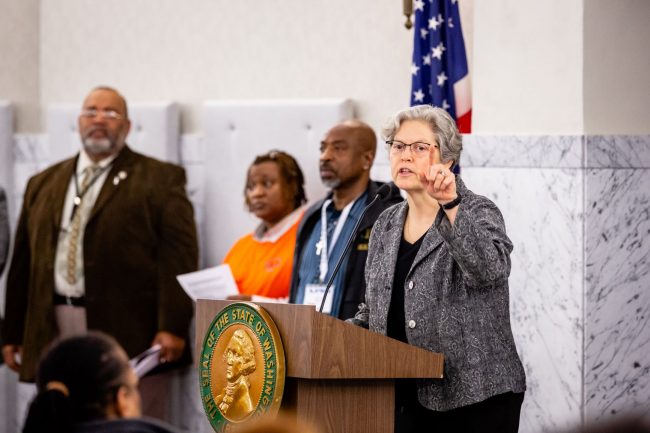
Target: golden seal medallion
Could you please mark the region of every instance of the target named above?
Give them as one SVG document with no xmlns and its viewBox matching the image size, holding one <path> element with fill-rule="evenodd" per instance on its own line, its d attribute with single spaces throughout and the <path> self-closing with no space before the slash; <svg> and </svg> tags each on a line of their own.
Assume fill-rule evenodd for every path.
<svg viewBox="0 0 650 433">
<path fill-rule="evenodd" d="M 266 311 L 257 305 L 249 302 L 237 302 L 229 305 L 219 312 L 213 320 L 206 334 L 203 344 L 199 368 L 199 374 L 201 398 L 204 410 L 215 432 L 223 432 L 229 424 L 240 423 L 260 415 L 275 414 L 279 410 L 284 389 L 285 371 L 285 359 L 283 345 L 278 331 L 273 321 Z"/>
</svg>

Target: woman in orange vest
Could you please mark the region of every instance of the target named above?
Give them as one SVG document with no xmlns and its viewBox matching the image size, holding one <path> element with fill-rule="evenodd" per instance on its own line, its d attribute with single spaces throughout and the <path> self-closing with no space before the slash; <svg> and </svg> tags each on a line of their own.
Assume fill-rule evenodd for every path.
<svg viewBox="0 0 650 433">
<path fill-rule="evenodd" d="M 274 150 L 266 154 L 257 156 L 248 170 L 244 194 L 246 204 L 250 212 L 261 220 L 260 225 L 251 233 L 239 239 L 227 254 L 223 263 L 229 264 L 241 295 L 232 298 L 259 301 L 273 299 L 286 302 L 288 298 L 297 228 L 304 211 L 303 206 L 306 202 L 303 174 L 295 159 L 285 152 Z"/>
</svg>

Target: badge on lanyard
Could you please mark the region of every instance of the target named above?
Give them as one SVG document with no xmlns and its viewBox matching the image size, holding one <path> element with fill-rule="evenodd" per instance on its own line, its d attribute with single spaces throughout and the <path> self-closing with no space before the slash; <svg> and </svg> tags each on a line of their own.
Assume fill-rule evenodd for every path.
<svg viewBox="0 0 650 433">
<path fill-rule="evenodd" d="M 329 266 L 329 260 L 331 253 L 339 238 L 346 221 L 356 200 L 354 200 L 344 207 L 334 229 L 331 240 L 331 248 L 328 244 L 327 233 L 327 208 L 332 201 L 330 198 L 329 200 L 325 201 L 321 209 L 321 236 L 319 241 L 316 245 L 316 254 L 320 256 L 319 275 L 319 282 L 323 283 L 327 274 Z"/>
<path fill-rule="evenodd" d="M 308 305 L 313 305 L 319 308 L 321 304 L 325 290 L 326 286 L 325 284 L 307 284 L 305 288 L 305 293 L 304 297 L 303 304 Z M 334 290 L 330 289 L 323 308 L 322 312 L 326 314 L 330 314 L 332 310 L 333 298 Z"/>
<path fill-rule="evenodd" d="M 334 229 L 331 240 L 331 248 L 328 244 L 327 233 L 327 208 L 333 200 L 329 199 L 323 203 L 321 210 L 321 236 L 319 241 L 316 245 L 316 254 L 320 256 L 319 275 L 319 279 L 318 283 L 307 284 L 305 288 L 305 293 L 303 303 L 307 305 L 314 305 L 320 308 L 326 288 L 325 279 L 327 275 L 329 267 L 329 260 L 331 253 L 339 238 L 344 225 L 356 200 L 354 200 L 344 207 Z M 334 287 L 331 287 L 323 307 L 323 313 L 330 314 L 332 310 L 334 291 Z"/>
</svg>

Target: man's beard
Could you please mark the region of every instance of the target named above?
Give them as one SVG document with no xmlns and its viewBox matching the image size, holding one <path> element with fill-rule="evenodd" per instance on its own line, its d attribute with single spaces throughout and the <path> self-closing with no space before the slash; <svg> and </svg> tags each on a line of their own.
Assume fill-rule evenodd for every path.
<svg viewBox="0 0 650 433">
<path fill-rule="evenodd" d="M 330 189 L 334 189 L 340 186 L 341 182 L 340 178 L 338 176 L 334 170 L 326 163 L 320 165 L 320 170 L 325 169 L 331 173 L 335 173 L 335 176 L 327 179 L 323 177 L 321 173 L 321 180 L 324 186 Z"/>
<path fill-rule="evenodd" d="M 100 138 L 95 138 L 91 135 L 98 129 L 90 129 L 85 135 L 82 141 L 85 150 L 88 154 L 93 155 L 99 155 L 112 153 L 116 149 L 117 145 L 117 137 L 112 136 L 106 131 L 106 137 Z"/>
<path fill-rule="evenodd" d="M 109 138 L 103 138 L 99 139 L 88 137 L 83 140 L 83 144 L 84 148 L 88 154 L 95 155 L 109 153 L 115 148 L 115 143 Z"/>
<path fill-rule="evenodd" d="M 334 189 L 341 185 L 341 180 L 338 178 L 334 178 L 326 179 L 321 178 L 323 185 L 330 189 Z"/>
<path fill-rule="evenodd" d="M 359 181 L 362 177 L 362 173 L 358 173 L 354 175 L 347 174 L 342 176 L 337 173 L 335 177 L 331 177 L 328 179 L 324 179 L 321 175 L 321 180 L 323 184 L 328 188 L 332 190 L 338 190 L 347 188 Z"/>
</svg>

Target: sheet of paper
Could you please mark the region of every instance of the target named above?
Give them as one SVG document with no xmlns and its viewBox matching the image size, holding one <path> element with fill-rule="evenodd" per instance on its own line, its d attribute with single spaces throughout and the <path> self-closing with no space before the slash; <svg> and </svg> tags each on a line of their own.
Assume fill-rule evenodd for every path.
<svg viewBox="0 0 650 433">
<path fill-rule="evenodd" d="M 136 374 L 140 378 L 147 374 L 150 371 L 160 364 L 160 356 L 161 346 L 157 344 L 151 347 L 145 351 L 130 360 L 130 363 Z"/>
<path fill-rule="evenodd" d="M 179 275 L 176 277 L 180 284 L 188 295 L 195 301 L 198 299 L 203 299 L 218 300 L 225 299 L 229 296 L 239 294 L 238 289 L 229 265 L 226 264 L 209 268 L 200 271 Z"/>
</svg>

